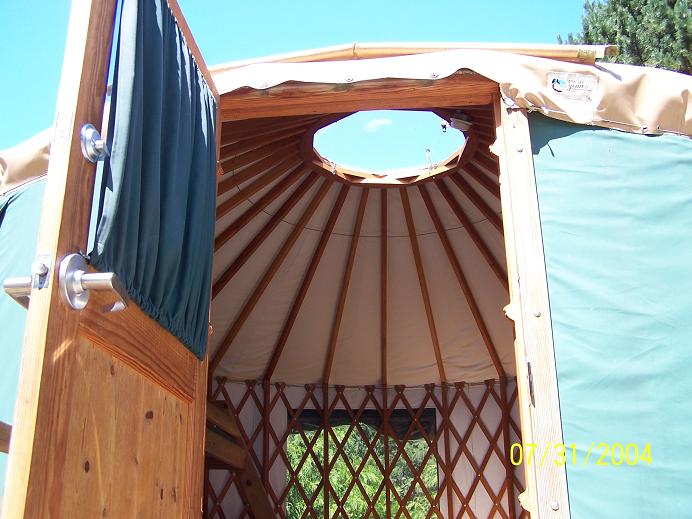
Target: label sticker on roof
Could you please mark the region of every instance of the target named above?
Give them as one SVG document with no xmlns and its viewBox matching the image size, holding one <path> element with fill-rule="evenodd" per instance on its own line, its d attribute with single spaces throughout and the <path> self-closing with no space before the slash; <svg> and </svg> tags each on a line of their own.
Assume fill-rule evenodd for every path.
<svg viewBox="0 0 692 519">
<path fill-rule="evenodd" d="M 592 102 L 597 89 L 598 81 L 597 77 L 592 75 L 574 73 L 558 72 L 549 72 L 547 76 L 547 85 L 554 93 L 563 98 L 575 101 L 584 102 Z"/>
</svg>

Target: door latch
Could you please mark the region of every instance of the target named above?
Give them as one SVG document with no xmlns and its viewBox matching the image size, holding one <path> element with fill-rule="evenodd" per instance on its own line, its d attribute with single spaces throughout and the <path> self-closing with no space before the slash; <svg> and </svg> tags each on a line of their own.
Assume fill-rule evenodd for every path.
<svg viewBox="0 0 692 519">
<path fill-rule="evenodd" d="M 46 287 L 48 282 L 49 265 L 50 259 L 46 256 L 38 256 L 32 264 L 30 276 L 6 278 L 3 283 L 3 287 L 6 293 L 12 297 L 19 304 L 28 309 L 30 299 L 30 295 L 32 288 L 41 289 Z"/>
<path fill-rule="evenodd" d="M 91 290 L 103 290 L 112 292 L 116 299 L 113 304 L 104 308 L 104 312 L 116 312 L 124 310 L 127 305 L 128 297 L 125 288 L 115 273 L 91 273 L 87 271 L 87 264 L 85 258 L 79 254 L 70 254 L 64 258 L 60 264 L 58 275 L 60 296 L 67 305 L 76 310 L 82 310 L 87 304 Z"/>
</svg>

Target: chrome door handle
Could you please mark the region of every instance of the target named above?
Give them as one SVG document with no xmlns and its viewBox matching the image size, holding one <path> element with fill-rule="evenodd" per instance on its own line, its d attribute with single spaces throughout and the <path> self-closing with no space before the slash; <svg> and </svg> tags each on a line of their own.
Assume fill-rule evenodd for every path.
<svg viewBox="0 0 692 519">
<path fill-rule="evenodd" d="M 64 258 L 60 264 L 58 274 L 60 295 L 64 302 L 73 309 L 80 310 L 86 306 L 91 290 L 106 290 L 112 292 L 115 296 L 115 302 L 102 310 L 106 312 L 116 312 L 124 310 L 127 305 L 128 297 L 125 288 L 115 273 L 88 273 L 86 259 L 79 254 L 70 254 Z"/>
<path fill-rule="evenodd" d="M 31 276 L 6 278 L 3 283 L 3 287 L 6 293 L 12 297 L 19 304 L 28 309 L 30 301 L 30 295 L 32 288 L 41 289 L 47 287 L 49 268 L 48 266 L 49 260 L 46 256 L 38 256 L 31 266 Z"/>
<path fill-rule="evenodd" d="M 28 309 L 30 300 L 31 284 L 32 279 L 30 275 L 25 277 L 20 277 L 6 278 L 3 283 L 3 287 L 6 293 L 14 299 L 18 303 L 25 308 Z"/>
</svg>

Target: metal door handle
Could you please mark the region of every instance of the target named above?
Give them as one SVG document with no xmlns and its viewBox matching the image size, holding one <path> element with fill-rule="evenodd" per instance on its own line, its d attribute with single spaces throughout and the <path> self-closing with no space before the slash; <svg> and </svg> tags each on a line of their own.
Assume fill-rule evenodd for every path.
<svg viewBox="0 0 692 519">
<path fill-rule="evenodd" d="M 59 267 L 59 288 L 61 297 L 65 303 L 73 309 L 80 310 L 85 307 L 89 299 L 90 290 L 106 290 L 111 292 L 115 295 L 116 301 L 102 310 L 106 312 L 116 312 L 124 310 L 127 305 L 128 297 L 125 288 L 115 273 L 88 273 L 86 259 L 79 254 L 70 254 L 64 258 Z"/>
<path fill-rule="evenodd" d="M 12 297 L 19 304 L 28 309 L 30 301 L 30 295 L 32 288 L 42 289 L 47 286 L 49 268 L 47 264 L 49 261 L 47 257 L 43 256 L 38 256 L 31 266 L 31 276 L 6 278 L 3 283 L 3 287 L 6 293 Z"/>
<path fill-rule="evenodd" d="M 28 309 L 30 299 L 29 295 L 31 291 L 31 283 L 32 279 L 30 275 L 25 277 L 21 277 L 5 278 L 3 285 L 5 292 L 15 300 L 19 304 Z"/>
<path fill-rule="evenodd" d="M 127 305 L 128 297 L 125 289 L 115 273 L 88 273 L 86 259 L 79 254 L 70 254 L 64 258 L 59 267 L 59 289 L 62 300 L 72 308 L 78 310 L 83 309 L 87 304 L 91 290 L 107 290 L 115 294 L 115 302 L 105 307 L 103 312 L 116 312 L 124 310 Z M 3 282 L 4 291 L 18 303 L 28 309 L 31 291 L 34 288 L 41 289 L 46 287 L 49 270 L 43 258 L 32 263 L 32 276 L 7 278 Z"/>
</svg>

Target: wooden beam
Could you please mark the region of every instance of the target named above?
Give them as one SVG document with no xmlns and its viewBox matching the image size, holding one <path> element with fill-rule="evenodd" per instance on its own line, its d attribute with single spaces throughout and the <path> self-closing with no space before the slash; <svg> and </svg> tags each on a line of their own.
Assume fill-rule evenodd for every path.
<svg viewBox="0 0 692 519">
<path fill-rule="evenodd" d="M 227 174 L 246 167 L 258 161 L 266 158 L 270 156 L 276 156 L 279 150 L 297 149 L 296 143 L 292 141 L 286 141 L 275 146 L 269 147 L 265 147 L 249 152 L 238 159 L 234 157 L 223 161 L 219 160 L 219 166 L 221 173 L 219 176 L 219 180 L 225 179 Z"/>
<path fill-rule="evenodd" d="M 247 499 L 252 517 L 256 519 L 275 519 L 275 515 L 269 500 L 269 495 L 266 489 L 262 483 L 259 475 L 253 463 L 246 463 L 245 468 L 237 472 L 238 481 L 242 486 L 244 495 Z"/>
<path fill-rule="evenodd" d="M 207 427 L 205 437 L 205 450 L 206 454 L 228 465 L 234 469 L 238 469 L 242 470 L 246 465 L 247 452 L 244 448 L 233 442 L 212 428 Z"/>
<path fill-rule="evenodd" d="M 177 0 L 167 0 L 169 8 L 170 8 L 190 50 L 200 71 L 202 74 L 217 103 L 219 100 L 219 94 L 202 54 L 179 6 Z"/>
<path fill-rule="evenodd" d="M 449 77 L 437 80 L 381 79 L 340 84 L 300 83 L 286 83 L 262 90 L 243 88 L 223 95 L 221 99 L 222 119 L 226 121 L 258 117 L 353 112 L 358 110 L 450 107 L 488 104 L 498 89 L 497 84 L 477 74 L 468 72 L 458 72 Z"/>
<path fill-rule="evenodd" d="M 9 453 L 9 449 L 12 429 L 12 426 L 4 422 L 0 421 L 0 452 L 5 453 Z"/>
<path fill-rule="evenodd" d="M 297 169 L 285 176 L 240 216 L 220 233 L 215 239 L 214 251 L 218 250 L 251 220 L 261 212 L 272 202 L 294 184 L 299 178 L 305 174 L 305 170 Z"/>
<path fill-rule="evenodd" d="M 216 369 L 233 341 L 283 262 L 322 200 L 333 183 L 329 180 L 324 180 L 317 192 L 313 197 L 308 206 L 279 250 L 257 286 L 231 327 L 223 339 L 210 364 L 210 374 Z"/>
<path fill-rule="evenodd" d="M 270 462 L 269 448 L 270 440 L 271 414 L 270 404 L 271 384 L 267 381 L 262 382 L 262 390 L 263 396 L 261 413 L 262 411 L 262 474 L 261 478 L 262 482 L 265 486 L 269 486 Z"/>
<path fill-rule="evenodd" d="M 223 431 L 231 436 L 238 441 L 242 441 L 242 435 L 238 426 L 233 416 L 222 409 L 214 403 L 208 402 L 206 413 L 206 420 L 207 422 L 216 426 Z"/>
<path fill-rule="evenodd" d="M 261 160 L 248 166 L 237 168 L 233 168 L 225 171 L 226 178 L 222 178 L 218 185 L 217 192 L 217 196 L 224 194 L 239 185 L 260 174 L 273 169 L 280 165 L 282 161 L 298 153 L 295 147 L 292 151 L 289 147 L 284 153 L 284 149 L 278 150 L 273 149 L 269 152 L 268 156 Z"/>
<path fill-rule="evenodd" d="M 329 383 L 331 372 L 340 326 L 354 264 L 364 216 L 369 190 L 368 188 L 363 188 L 361 195 L 357 212 L 355 225 L 350 245 L 349 253 L 340 291 L 339 298 L 332 326 L 328 348 L 327 356 L 324 368 L 322 380 L 323 384 L 328 385 Z"/>
<path fill-rule="evenodd" d="M 446 200 L 450 207 L 481 253 L 491 269 L 505 289 L 508 289 L 508 283 L 507 276 L 498 262 L 482 239 L 470 220 L 466 215 L 458 202 L 451 193 L 443 180 L 435 183 L 439 190 Z"/>
<path fill-rule="evenodd" d="M 264 119 L 262 126 L 251 125 L 244 121 L 223 124 L 221 143 L 221 147 L 225 147 L 230 145 L 239 143 L 247 139 L 261 137 L 282 132 L 300 127 L 305 127 L 313 123 L 318 117 L 306 117 L 290 118 L 286 121 L 280 117 Z"/>
<path fill-rule="evenodd" d="M 388 189 L 380 189 L 380 333 L 381 355 L 381 381 L 383 386 L 387 386 L 388 382 L 387 369 L 387 293 L 388 274 L 387 272 L 388 252 L 387 191 Z"/>
<path fill-rule="evenodd" d="M 474 297 L 465 275 L 456 255 L 435 207 L 429 194 L 425 186 L 419 186 L 419 190 L 432 220 L 438 236 L 442 244 L 450 264 L 459 284 L 480 334 L 484 343 L 489 356 L 497 372 L 499 378 L 505 377 L 505 372 L 482 315 Z"/>
<path fill-rule="evenodd" d="M 388 236 L 387 189 L 383 188 L 380 192 L 380 310 L 381 367 L 383 428 L 385 483 L 385 517 L 391 517 L 391 474 L 389 444 L 389 426 L 390 412 L 388 404 L 388 390 L 387 319 L 387 291 L 388 275 L 387 271 L 388 257 Z"/>
<path fill-rule="evenodd" d="M 299 289 L 293 301 L 288 315 L 276 344 L 273 349 L 273 353 L 266 369 L 263 377 L 265 381 L 270 381 L 272 377 L 291 331 L 318 267 L 320 261 L 328 243 L 337 220 L 342 208 L 348 192 L 350 188 L 346 185 L 342 185 L 323 232 L 302 281 Z"/>
<path fill-rule="evenodd" d="M 499 176 L 499 165 L 496 158 L 492 156 L 486 152 L 487 148 L 486 146 L 479 146 L 473 160 L 477 162 L 482 166 L 488 171 L 492 173 L 496 176 Z"/>
<path fill-rule="evenodd" d="M 452 484 L 453 472 L 450 439 L 451 417 L 448 393 L 448 384 L 443 383 L 440 387 L 442 402 L 443 427 L 444 445 L 444 467 L 443 471 L 445 476 L 445 484 L 442 488 L 446 488 L 447 502 L 447 518 L 453 518 L 454 498 L 452 491 Z M 510 519 L 516 519 L 513 514 Z"/>
<path fill-rule="evenodd" d="M 498 183 L 494 182 L 473 163 L 469 162 L 462 167 L 461 170 L 466 173 L 474 179 L 492 195 L 499 200 L 500 198 L 500 189 Z"/>
<path fill-rule="evenodd" d="M 276 166 L 268 171 L 263 175 L 242 188 L 236 193 L 219 204 L 216 209 L 216 218 L 219 219 L 231 211 L 240 204 L 277 179 L 284 174 L 292 171 L 300 166 L 302 161 L 298 156 L 294 155 L 285 158 Z"/>
<path fill-rule="evenodd" d="M 449 176 L 459 189 L 482 213 L 495 228 L 502 234 L 503 232 L 502 224 L 499 216 L 472 187 L 461 175 L 455 174 Z"/>
<path fill-rule="evenodd" d="M 501 418 L 501 425 L 503 432 L 503 448 L 506 458 L 510 457 L 511 443 L 509 423 L 511 410 L 509 407 L 507 399 L 507 379 L 503 375 L 500 379 L 500 396 Z M 505 480 L 507 487 L 507 494 L 509 517 L 516 518 L 514 492 L 514 466 L 510 463 L 505 463 Z"/>
<path fill-rule="evenodd" d="M 437 365 L 441 383 L 446 383 L 446 376 L 437 333 L 425 275 L 414 223 L 409 200 L 408 193 L 406 188 L 400 188 L 400 194 L 406 222 L 408 233 L 416 268 L 421 294 L 423 300 L 434 353 Z"/>
<path fill-rule="evenodd" d="M 312 174 L 308 174 L 304 181 L 299 185 L 259 232 L 214 283 L 212 287 L 212 300 L 216 297 L 237 273 L 244 264 L 290 211 L 306 193 L 316 180 L 317 176 Z"/>
<path fill-rule="evenodd" d="M 271 147 L 275 146 L 277 142 L 284 142 L 288 140 L 293 140 L 299 143 L 299 137 L 305 130 L 301 127 L 285 131 L 278 134 L 272 134 L 259 138 L 249 139 L 236 144 L 229 145 L 220 150 L 220 155 L 221 161 L 225 161 L 229 160 L 233 157 L 239 157 L 251 151 L 261 148 Z"/>
</svg>

